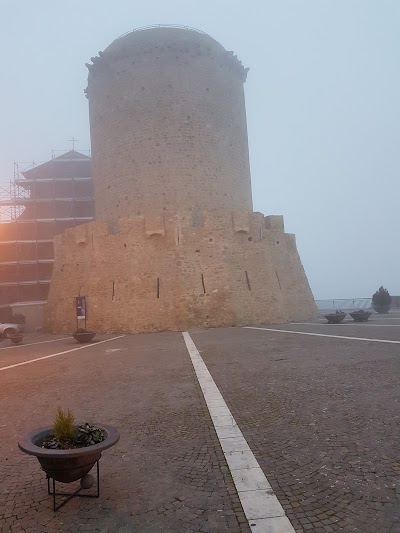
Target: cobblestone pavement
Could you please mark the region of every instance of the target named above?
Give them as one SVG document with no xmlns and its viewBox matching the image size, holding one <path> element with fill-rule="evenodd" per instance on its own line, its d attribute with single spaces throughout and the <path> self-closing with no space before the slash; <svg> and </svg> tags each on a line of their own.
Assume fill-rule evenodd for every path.
<svg viewBox="0 0 400 533">
<path fill-rule="evenodd" d="M 400 345 L 355 341 L 245 329 L 231 329 L 189 332 L 246 439 L 297 532 L 329 533 L 338 531 L 364 533 L 400 533 L 400 444 L 399 431 L 400 409 Z M 273 328 L 352 336 L 394 339 L 400 340 L 400 329 L 390 327 L 297 325 L 291 324 Z M 385 321 L 379 323 L 400 323 Z"/>
<path fill-rule="evenodd" d="M 245 518 L 191 365 L 182 337 L 178 332 L 130 336 L 67 354 L 0 372 L 0 531 L 17 533 L 94 532 L 108 533 L 155 532 L 226 532 L 233 533 L 250 531 Z M 18 438 L 23 432 L 49 424 L 58 405 L 72 409 L 77 419 L 103 422 L 117 427 L 121 433 L 121 439 L 117 446 L 104 452 L 101 462 L 101 499 L 73 499 L 55 514 L 52 509 L 52 502 L 47 494 L 45 477 L 36 459 L 23 454 L 17 449 Z M 70 339 L 57 342 L 0 351 L 0 367 L 77 347 Z"/>
<path fill-rule="evenodd" d="M 0 532 L 38 533 L 98 531 L 102 533 L 155 532 L 250 532 L 181 336 L 178 332 L 126 337 L 2 372 L 2 367 L 72 349 L 79 346 L 69 339 L 8 349 L 6 342 L 0 344 L 0 506 Z M 194 341 L 249 444 L 297 532 L 315 532 L 400 533 L 399 392 L 400 344 L 375 343 L 236 328 L 190 332 Z M 57 513 L 53 513 L 44 475 L 36 459 L 20 453 L 16 446 L 20 433 L 49 423 L 58 405 L 71 408 L 78 419 L 103 421 L 119 428 L 121 432 L 120 444 L 104 453 L 101 463 L 101 499 L 74 499 Z M 370 325 L 291 324 L 270 327 L 279 329 L 379 339 L 400 340 L 400 327 L 378 327 L 373 325 L 400 324 L 400 315 L 374 318 Z M 47 336 L 26 336 L 26 343 L 55 339 Z"/>
</svg>

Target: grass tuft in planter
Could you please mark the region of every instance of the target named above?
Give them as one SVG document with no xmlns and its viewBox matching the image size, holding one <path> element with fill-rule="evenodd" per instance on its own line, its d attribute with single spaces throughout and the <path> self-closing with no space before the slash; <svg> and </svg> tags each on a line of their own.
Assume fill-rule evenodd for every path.
<svg viewBox="0 0 400 533">
<path fill-rule="evenodd" d="M 71 411 L 64 412 L 60 407 L 58 407 L 53 427 L 53 432 L 46 436 L 40 444 L 42 448 L 53 449 L 70 449 L 87 447 L 102 442 L 105 438 L 102 429 L 94 425 L 88 423 L 75 425 L 75 419 Z"/>
</svg>

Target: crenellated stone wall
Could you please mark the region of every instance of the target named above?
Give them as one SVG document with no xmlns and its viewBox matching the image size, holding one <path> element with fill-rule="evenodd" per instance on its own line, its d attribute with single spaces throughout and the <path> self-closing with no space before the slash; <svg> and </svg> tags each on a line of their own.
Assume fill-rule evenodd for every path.
<svg viewBox="0 0 400 533">
<path fill-rule="evenodd" d="M 117 222 L 95 221 L 64 232 L 56 241 L 56 259 L 46 316 L 46 329 L 56 332 L 68 332 L 76 327 L 74 297 L 80 294 L 87 296 L 88 310 L 87 328 L 104 332 L 135 332 L 185 329 L 198 326 L 209 327 L 273 323 L 311 318 L 315 313 L 315 304 L 297 252 L 293 236 L 284 232 L 282 217 L 265 217 L 260 213 L 233 212 L 227 217 L 216 212 L 187 211 L 178 215 L 167 214 L 163 217 L 139 216 L 132 218 L 122 218 Z"/>
</svg>

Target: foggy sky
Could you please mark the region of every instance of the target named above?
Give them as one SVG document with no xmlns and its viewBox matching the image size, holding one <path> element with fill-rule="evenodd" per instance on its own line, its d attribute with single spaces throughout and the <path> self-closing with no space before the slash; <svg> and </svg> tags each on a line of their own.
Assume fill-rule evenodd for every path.
<svg viewBox="0 0 400 533">
<path fill-rule="evenodd" d="M 50 160 L 52 149 L 67 150 L 72 146 L 66 141 L 74 136 L 78 139 L 77 150 L 90 148 L 87 100 L 83 93 L 87 78 L 85 63 L 118 36 L 134 28 L 152 24 L 179 24 L 198 28 L 208 33 L 229 50 L 233 50 L 250 70 L 245 86 L 247 109 L 254 209 L 265 214 L 284 214 L 286 231 L 296 234 L 299 251 L 315 298 L 369 297 L 382 284 L 393 294 L 400 294 L 399 204 L 400 132 L 400 2 L 396 0 L 205 0 L 199 1 L 179 0 L 136 2 L 129 0 L 71 0 L 64 2 L 49 0 L 1 0 L 1 32 L 2 66 L 0 90 L 1 117 L 0 140 L 0 184 L 13 176 L 13 161 Z"/>
</svg>

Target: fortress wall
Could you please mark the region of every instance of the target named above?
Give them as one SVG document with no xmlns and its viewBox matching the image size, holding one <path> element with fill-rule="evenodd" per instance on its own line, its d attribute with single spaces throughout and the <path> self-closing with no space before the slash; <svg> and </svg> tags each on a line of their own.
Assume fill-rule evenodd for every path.
<svg viewBox="0 0 400 533">
<path fill-rule="evenodd" d="M 88 305 L 87 328 L 105 332 L 130 332 L 186 329 L 201 326 L 211 327 L 270 323 L 312 317 L 315 306 L 292 237 L 284 233 L 283 226 L 270 227 L 261 213 L 232 213 L 227 217 L 216 212 L 187 211 L 178 215 L 166 214 L 165 218 L 140 216 L 115 222 L 95 221 L 66 231 L 56 240 L 56 259 L 46 315 L 48 329 L 54 332 L 69 332 L 76 328 L 74 296 L 87 295 Z"/>
</svg>

